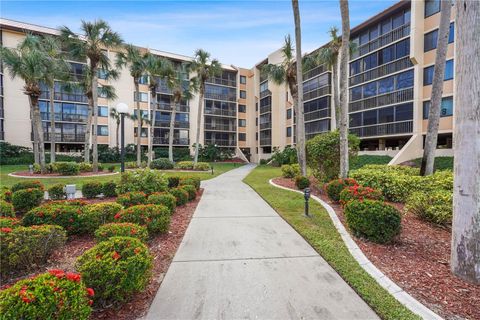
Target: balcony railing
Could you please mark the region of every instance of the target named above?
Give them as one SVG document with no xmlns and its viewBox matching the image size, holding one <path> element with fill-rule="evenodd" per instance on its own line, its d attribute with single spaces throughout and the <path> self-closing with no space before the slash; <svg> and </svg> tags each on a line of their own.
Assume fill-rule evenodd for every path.
<svg viewBox="0 0 480 320">
<path fill-rule="evenodd" d="M 209 109 L 205 109 L 205 115 L 214 115 L 232 117 L 236 117 L 236 110 L 230 110 L 215 108 L 207 108 Z"/>
<path fill-rule="evenodd" d="M 410 25 L 411 24 L 407 23 L 371 41 L 363 45 L 359 46 L 357 51 L 355 53 L 352 58 L 357 58 L 386 45 L 409 35 L 410 33 Z"/>
<path fill-rule="evenodd" d="M 170 121 L 164 121 L 158 120 L 160 121 L 155 121 L 155 127 L 169 128 L 170 126 Z M 175 121 L 174 124 L 174 128 L 189 128 L 189 122 L 179 121 Z"/>
<path fill-rule="evenodd" d="M 223 131 L 236 132 L 236 126 L 232 124 L 230 125 L 221 124 L 213 123 L 205 123 L 204 126 L 205 130 L 218 131 Z"/>
<path fill-rule="evenodd" d="M 330 113 L 328 107 L 327 109 L 322 109 L 307 113 L 304 114 L 304 121 L 318 120 L 318 119 L 330 117 Z"/>
<path fill-rule="evenodd" d="M 262 114 L 266 113 L 271 112 L 272 108 L 271 109 L 271 105 L 267 105 L 265 106 L 261 106 L 260 109 L 260 114 Z"/>
<path fill-rule="evenodd" d="M 272 123 L 270 122 L 266 122 L 268 123 L 261 123 L 260 126 L 260 130 L 269 129 L 271 129 L 272 125 Z"/>
<path fill-rule="evenodd" d="M 205 93 L 205 98 L 208 99 L 220 100 L 227 101 L 235 102 L 236 100 L 236 96 L 234 95 L 226 95 L 222 94 L 210 93 L 206 92 L 208 93 Z"/>
<path fill-rule="evenodd" d="M 304 82 L 328 70 L 326 68 L 324 65 L 320 65 L 308 71 L 303 74 L 303 80 Z"/>
<path fill-rule="evenodd" d="M 412 62 L 408 56 L 399 59 L 393 62 L 380 66 L 350 77 L 349 82 L 350 86 L 362 83 L 368 81 L 390 74 L 413 66 Z"/>
<path fill-rule="evenodd" d="M 169 138 L 165 137 L 154 137 L 153 140 L 153 144 L 158 145 L 168 145 L 169 143 Z M 189 145 L 189 139 L 187 138 L 174 138 L 173 140 L 173 144 L 176 145 Z"/>
<path fill-rule="evenodd" d="M 85 94 L 76 93 L 56 92 L 54 94 L 54 99 L 58 101 L 64 101 L 75 102 L 88 103 L 88 99 Z M 44 99 L 48 100 L 50 99 L 48 91 L 42 91 L 40 97 L 40 99 Z"/>
<path fill-rule="evenodd" d="M 303 98 L 304 101 L 310 100 L 315 98 L 320 97 L 325 95 L 330 94 L 331 88 L 330 86 L 324 86 L 304 93 Z"/>
<path fill-rule="evenodd" d="M 205 143 L 206 145 L 209 144 L 220 146 L 236 146 L 236 141 L 234 140 L 215 139 L 214 139 L 205 139 Z"/>
<path fill-rule="evenodd" d="M 82 123 L 87 121 L 87 115 L 79 114 L 56 113 L 55 113 L 55 120 L 57 121 L 76 122 L 80 122 Z M 50 113 L 42 112 L 41 113 L 41 119 L 45 121 L 49 121 L 50 119 Z"/>
<path fill-rule="evenodd" d="M 167 103 L 163 103 L 159 102 L 161 103 L 157 103 L 157 110 L 170 111 L 172 111 L 172 105 Z M 183 105 L 177 105 L 176 108 L 176 112 L 189 112 L 189 106 Z"/>
<path fill-rule="evenodd" d="M 1 107 L 0 108 L 0 118 L 4 118 L 4 110 L 3 106 Z"/>
<path fill-rule="evenodd" d="M 271 143 L 271 138 L 262 138 L 264 139 L 260 139 L 260 146 L 269 146 L 273 143 Z"/>
<path fill-rule="evenodd" d="M 268 89 L 265 90 L 260 93 L 260 99 L 264 98 L 271 95 L 272 94 L 270 90 Z"/>
<path fill-rule="evenodd" d="M 360 137 L 367 137 L 388 135 L 408 133 L 412 133 L 413 129 L 413 123 L 412 119 L 407 121 L 389 123 L 359 127 L 350 129 L 350 132 Z"/>
<path fill-rule="evenodd" d="M 226 86 L 235 87 L 236 87 L 236 80 L 227 79 L 214 77 L 215 78 L 210 78 L 206 81 L 209 83 L 217 84 Z"/>
<path fill-rule="evenodd" d="M 55 141 L 58 142 L 85 142 L 85 134 L 68 134 L 56 133 L 55 136 Z M 45 142 L 49 142 L 51 133 L 45 133 L 44 131 L 44 140 Z"/>
<path fill-rule="evenodd" d="M 349 105 L 349 112 L 353 112 L 368 109 L 382 106 L 387 105 L 394 104 L 411 100 L 413 100 L 413 96 L 414 92 L 413 88 L 406 89 L 400 90 L 397 91 L 372 97 L 357 101 L 351 102 Z"/>
</svg>

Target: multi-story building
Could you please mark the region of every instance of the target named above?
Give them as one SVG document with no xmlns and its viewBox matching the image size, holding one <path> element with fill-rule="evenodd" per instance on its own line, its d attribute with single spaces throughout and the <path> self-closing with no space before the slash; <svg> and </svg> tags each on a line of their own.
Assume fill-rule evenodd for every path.
<svg viewBox="0 0 480 320">
<path fill-rule="evenodd" d="M 349 63 L 349 107 L 350 131 L 361 138 L 361 153 L 392 155 L 394 164 L 421 156 L 426 129 L 440 14 L 440 0 L 411 1 L 405 0 L 397 3 L 352 29 L 351 40 L 356 46 Z M 200 144 L 211 144 L 230 149 L 238 156 L 256 162 L 260 159 L 269 157 L 275 149 L 295 144 L 295 117 L 292 98 L 287 85 L 274 84 L 262 71 L 264 64 L 282 64 L 283 56 L 280 48 L 250 69 L 224 65 L 220 76 L 208 80 L 203 103 L 204 107 L 200 122 Z M 156 97 L 155 110 L 151 110 L 151 97 L 146 77 L 140 84 L 140 92 L 135 93 L 133 79 L 125 67 L 120 72 L 120 79 L 107 82 L 116 88 L 117 99 L 111 100 L 99 97 L 98 140 L 100 144 L 116 146 L 116 120 L 109 116 L 110 110 L 119 102 L 126 102 L 134 113 L 138 98 L 142 112 L 147 115 L 156 112 L 153 143 L 157 147 L 167 146 L 171 109 L 171 92 L 162 79 Z M 305 127 L 307 139 L 336 127 L 333 115 L 332 73 L 325 65 L 319 65 L 305 72 L 303 76 Z M 32 146 L 30 112 L 27 98 L 22 92 L 22 79 L 12 79 L 1 68 L 0 138 L 14 144 Z M 85 143 L 85 122 L 87 115 L 86 97 L 80 92 L 64 92 L 60 83 L 55 88 L 55 112 L 57 145 L 58 151 L 80 151 Z M 454 108 L 453 103 L 454 25 L 452 13 L 442 104 L 442 108 L 437 155 L 451 155 Z M 199 98 L 197 93 L 191 101 L 182 101 L 175 117 L 174 146 L 190 148 L 196 139 Z M 15 47 L 27 32 L 42 34 L 58 34 L 57 30 L 5 19 L 0 20 L 0 39 L 5 47 Z M 47 144 L 51 135 L 48 87 L 43 89 L 40 105 Z M 190 61 L 191 57 L 150 49 L 140 48 L 153 54 L 170 59 L 174 64 Z M 136 123 L 127 120 L 126 143 L 136 143 Z M 73 75 L 82 76 L 84 61 L 71 61 Z M 149 131 L 146 124 L 141 131 L 142 145 L 147 145 Z M 105 51 L 113 61 L 117 52 Z M 107 84 L 106 80 L 100 80 L 100 85 Z M 327 44 L 322 44 L 313 54 Z"/>
</svg>

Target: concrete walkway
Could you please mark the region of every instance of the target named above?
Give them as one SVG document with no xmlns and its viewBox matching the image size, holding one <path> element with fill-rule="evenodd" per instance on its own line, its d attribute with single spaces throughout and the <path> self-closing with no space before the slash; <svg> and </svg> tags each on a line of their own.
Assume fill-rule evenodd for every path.
<svg viewBox="0 0 480 320">
<path fill-rule="evenodd" d="M 378 319 L 377 315 L 366 304 L 292 227 L 288 224 L 251 188 L 241 181 L 253 169 L 254 165 L 247 165 L 202 183 L 205 191 L 179 248 L 148 313 L 146 319 Z"/>
</svg>

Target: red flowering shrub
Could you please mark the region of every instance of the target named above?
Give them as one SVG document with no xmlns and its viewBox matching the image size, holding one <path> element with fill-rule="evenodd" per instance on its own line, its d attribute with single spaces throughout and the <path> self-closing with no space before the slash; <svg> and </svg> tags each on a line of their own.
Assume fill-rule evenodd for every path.
<svg viewBox="0 0 480 320">
<path fill-rule="evenodd" d="M 66 241 L 66 233 L 62 227 L 53 225 L 40 225 L 42 226 L 22 227 L 14 227 L 16 228 L 4 227 L 0 228 L 0 262 L 2 274 L 7 274 L 13 271 L 21 271 L 28 270 L 33 266 L 45 263 L 50 253 L 64 245 Z"/>
<path fill-rule="evenodd" d="M 40 205 L 40 204 L 44 198 L 44 192 L 42 189 L 34 188 L 27 189 L 23 189 L 16 191 L 12 194 L 12 203 L 16 211 L 26 212 L 27 211 Z"/>
<path fill-rule="evenodd" d="M 46 224 L 50 224 L 62 226 L 66 230 L 69 235 L 82 233 L 84 230 L 82 216 L 82 207 L 73 205 L 65 205 L 54 203 L 49 203 L 31 210 L 25 214 L 22 220 L 22 224 L 26 226 Z"/>
<path fill-rule="evenodd" d="M 81 216 L 83 223 L 83 228 L 84 232 L 92 234 L 96 230 L 102 225 L 106 223 L 114 222 L 114 216 L 118 213 L 123 209 L 122 205 L 114 202 L 102 202 L 104 203 L 90 204 L 84 207 L 82 216 Z"/>
<path fill-rule="evenodd" d="M 173 195 L 176 199 L 176 205 L 178 206 L 186 204 L 188 202 L 188 198 L 189 196 L 188 192 L 181 188 L 182 187 L 176 187 L 178 188 L 173 188 L 169 190 L 169 193 Z"/>
<path fill-rule="evenodd" d="M 15 217 L 15 214 L 14 209 L 12 204 L 3 200 L 0 200 L 0 217 Z"/>
<path fill-rule="evenodd" d="M 0 313 L 2 319 L 77 319 L 79 320 L 88 319 L 92 310 L 90 305 L 94 296 L 94 290 L 86 287 L 80 280 L 80 275 L 71 273 L 65 273 L 61 270 L 50 270 L 50 272 L 41 274 L 34 277 L 18 281 L 12 286 L 4 290 L 0 291 Z"/>
<path fill-rule="evenodd" d="M 126 222 L 135 223 L 141 225 L 146 226 L 150 235 L 161 233 L 165 233 L 168 229 L 170 222 L 170 212 L 168 208 L 162 205 L 156 205 L 150 204 L 148 205 L 141 205 L 133 206 L 124 210 L 120 212 L 115 216 L 115 220 L 119 222 Z"/>
<path fill-rule="evenodd" d="M 0 217 L 0 228 L 14 228 L 20 226 L 20 221 L 18 218 L 4 217 Z"/>
<path fill-rule="evenodd" d="M 43 191 L 44 191 L 44 186 L 40 181 L 36 180 L 27 180 L 29 181 L 25 181 L 19 182 L 15 184 L 11 187 L 11 192 L 13 193 L 19 190 L 30 189 L 39 189 Z"/>
<path fill-rule="evenodd" d="M 148 200 L 146 201 L 150 204 L 161 205 L 163 205 L 169 208 L 169 209 L 172 214 L 176 206 L 176 198 L 172 195 L 168 193 L 158 192 L 152 194 L 148 196 Z"/>
<path fill-rule="evenodd" d="M 362 201 L 365 199 L 378 200 L 383 200 L 383 196 L 381 191 L 368 187 L 357 185 L 353 185 L 355 186 L 350 186 L 343 189 L 340 193 L 340 203 L 345 206 L 349 201 L 353 200 L 357 200 Z"/>
<path fill-rule="evenodd" d="M 124 194 L 119 195 L 117 198 L 116 202 L 127 208 L 129 207 L 146 203 L 146 194 L 143 192 L 135 191 L 133 192 L 128 192 Z"/>
<path fill-rule="evenodd" d="M 348 178 L 346 179 L 337 179 L 333 180 L 326 184 L 325 189 L 326 192 L 330 199 L 336 202 L 340 201 L 340 192 L 346 187 L 358 185 L 356 181 L 354 179 Z"/>
<path fill-rule="evenodd" d="M 105 241 L 112 237 L 117 236 L 121 236 L 137 238 L 143 242 L 146 242 L 148 238 L 148 232 L 146 227 L 142 226 L 132 223 L 110 223 L 100 226 L 95 232 L 95 237 L 98 242 Z"/>
<path fill-rule="evenodd" d="M 79 257 L 77 261 L 77 269 L 81 274 L 83 280 L 87 286 L 93 288 L 95 292 L 94 300 L 97 305 L 104 306 L 110 303 L 116 303 L 124 301 L 134 293 L 143 290 L 146 286 L 150 278 L 152 265 L 152 257 L 149 253 L 148 248 L 138 239 L 127 237 L 113 237 L 105 241 L 102 241 Z"/>
<path fill-rule="evenodd" d="M 192 185 L 183 185 L 178 188 L 185 190 L 188 194 L 188 200 L 191 201 L 195 199 L 196 197 L 196 188 Z"/>
</svg>

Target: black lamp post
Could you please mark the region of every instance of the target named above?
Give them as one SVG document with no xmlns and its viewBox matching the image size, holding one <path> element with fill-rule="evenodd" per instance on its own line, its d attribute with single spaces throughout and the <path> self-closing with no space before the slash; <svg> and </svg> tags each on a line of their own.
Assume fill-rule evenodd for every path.
<svg viewBox="0 0 480 320">
<path fill-rule="evenodd" d="M 128 111 L 128 105 L 124 103 L 118 103 L 116 109 L 117 107 L 117 112 L 121 113 L 120 114 L 121 120 L 121 140 L 120 138 L 121 144 L 120 142 L 121 150 L 121 172 L 123 173 L 125 170 L 125 128 L 124 123 L 125 115 Z"/>
<path fill-rule="evenodd" d="M 305 188 L 304 191 L 305 207 L 305 211 L 304 213 L 306 217 L 310 217 L 309 212 L 309 200 L 311 193 L 310 189 L 309 188 Z"/>
</svg>

